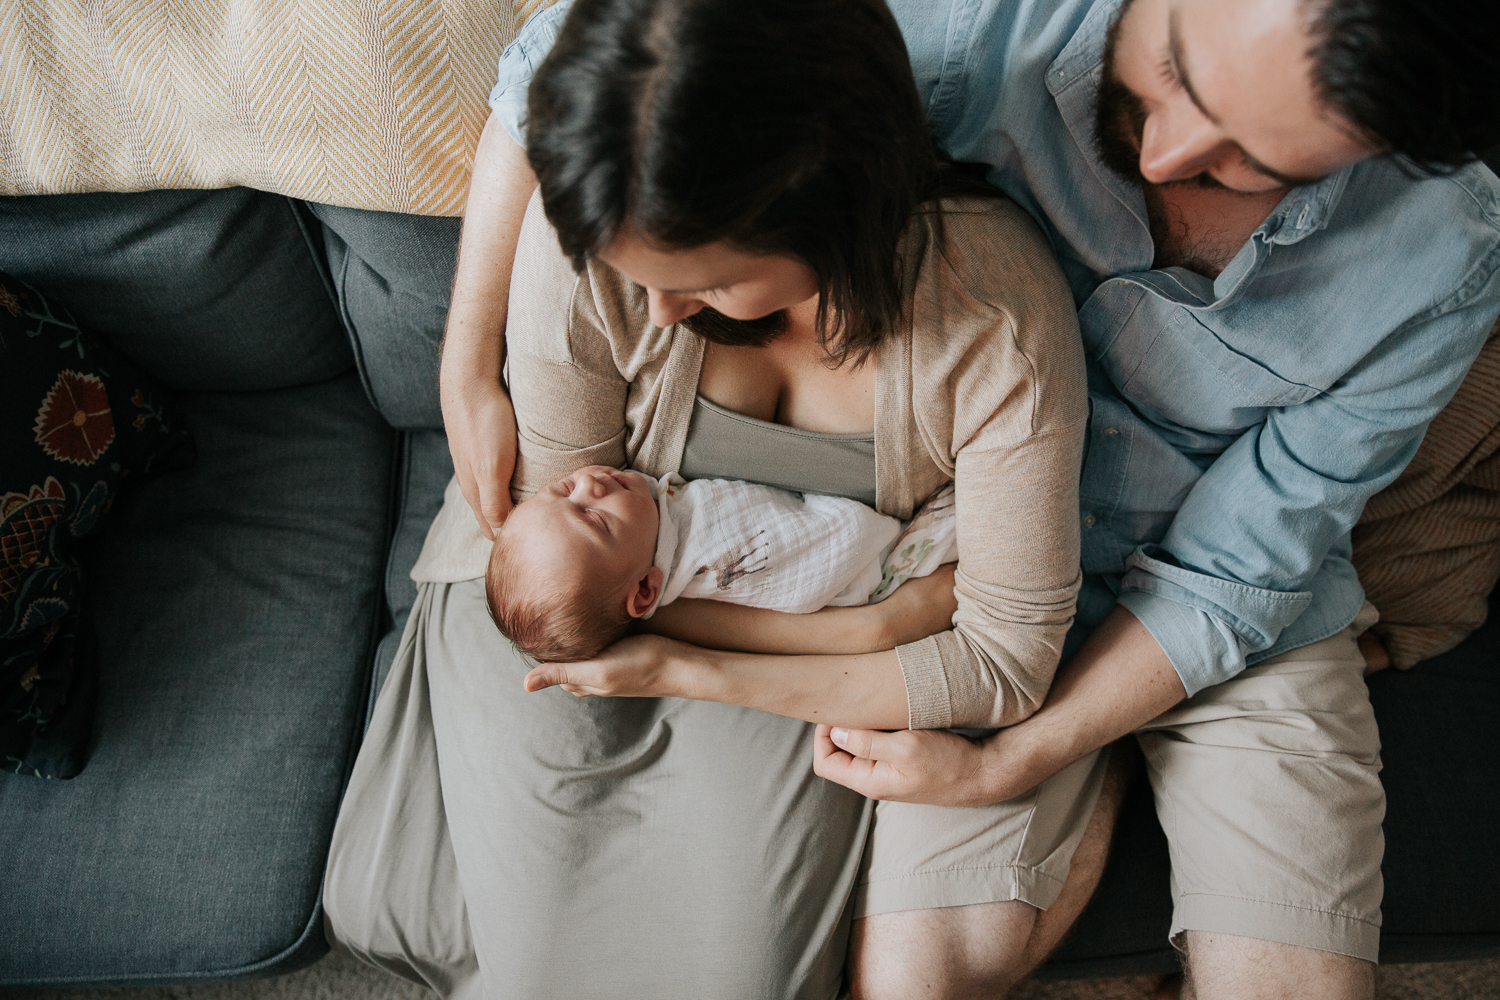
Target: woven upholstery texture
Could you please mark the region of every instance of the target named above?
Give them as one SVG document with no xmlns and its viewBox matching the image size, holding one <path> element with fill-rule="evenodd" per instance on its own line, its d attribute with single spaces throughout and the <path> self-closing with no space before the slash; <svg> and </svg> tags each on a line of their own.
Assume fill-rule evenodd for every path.
<svg viewBox="0 0 1500 1000">
<path fill-rule="evenodd" d="M 338 206 L 430 215 L 459 216 L 498 58 L 524 19 L 551 0 L 119 0 L 10 0 L 0 4 L 0 195 L 223 188 L 240 185 Z"/>
</svg>

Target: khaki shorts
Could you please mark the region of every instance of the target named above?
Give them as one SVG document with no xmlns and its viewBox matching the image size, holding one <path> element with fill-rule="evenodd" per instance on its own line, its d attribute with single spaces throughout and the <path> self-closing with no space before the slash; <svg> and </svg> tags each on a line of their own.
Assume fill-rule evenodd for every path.
<svg viewBox="0 0 1500 1000">
<path fill-rule="evenodd" d="M 1353 626 L 1332 637 L 1267 660 L 1177 706 L 1137 732 L 1172 858 L 1173 943 L 1187 930 L 1233 934 L 1376 960 L 1381 918 L 1384 794 L 1379 778 L 1379 739 L 1355 638 L 1374 617 L 1369 606 Z M 1103 784 L 1105 751 L 1076 762 L 1027 795 L 998 805 L 963 810 L 880 802 L 856 896 L 856 916 L 1017 899 L 1045 909 L 1056 899 Z M 935 821 L 945 815 L 951 836 L 933 840 Z"/>
</svg>

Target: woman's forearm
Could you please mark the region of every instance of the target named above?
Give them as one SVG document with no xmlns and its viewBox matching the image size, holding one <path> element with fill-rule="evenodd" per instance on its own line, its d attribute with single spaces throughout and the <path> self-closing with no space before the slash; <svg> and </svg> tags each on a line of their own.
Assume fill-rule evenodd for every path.
<svg viewBox="0 0 1500 1000">
<path fill-rule="evenodd" d="M 509 397 L 501 383 L 511 270 L 528 201 L 536 183 L 524 151 L 512 141 L 492 114 L 485 127 L 476 153 L 440 360 L 440 399 L 457 481 L 484 534 L 491 538 L 512 507 L 509 487 L 517 451 L 515 417 Z"/>
<path fill-rule="evenodd" d="M 659 609 L 643 626 L 644 630 L 707 648 L 750 653 L 785 654 L 842 654 L 882 652 L 949 629 L 956 604 L 953 590 L 954 566 L 946 565 L 927 577 L 908 580 L 881 604 L 858 607 L 828 608 L 809 614 L 796 614 L 699 599 L 680 599 Z"/>
<path fill-rule="evenodd" d="M 674 686 L 681 697 L 725 703 L 758 709 L 811 722 L 871 729 L 902 729 L 907 726 L 908 712 L 905 685 L 896 651 L 843 655 L 812 655 L 790 656 L 694 649 L 680 665 Z"/>
<path fill-rule="evenodd" d="M 880 625 L 867 608 L 828 608 L 812 614 L 794 614 L 703 599 L 680 599 L 660 609 L 642 625 L 644 630 L 702 647 L 736 652 L 774 654 L 842 654 L 872 652 L 883 649 Z"/>
<path fill-rule="evenodd" d="M 475 155 L 473 174 L 466 202 L 452 297 L 443 340 L 443 375 L 455 381 L 484 378 L 498 381 L 504 357 L 504 333 L 511 273 L 526 207 L 537 182 L 523 149 L 513 141 L 492 113 L 483 130 Z"/>
</svg>

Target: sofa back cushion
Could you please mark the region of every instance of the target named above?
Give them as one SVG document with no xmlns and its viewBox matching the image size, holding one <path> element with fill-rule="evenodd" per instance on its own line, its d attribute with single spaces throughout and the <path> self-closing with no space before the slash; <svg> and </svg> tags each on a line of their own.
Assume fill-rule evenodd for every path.
<svg viewBox="0 0 1500 1000">
<path fill-rule="evenodd" d="M 435 0 L 355 5 L 329 0 L 231 0 L 188 4 L 0 4 L 0 64 L 8 68 L 0 96 L 0 195 L 247 186 L 323 203 L 417 214 L 459 215 L 499 53 L 525 17 L 547 0 Z"/>
</svg>

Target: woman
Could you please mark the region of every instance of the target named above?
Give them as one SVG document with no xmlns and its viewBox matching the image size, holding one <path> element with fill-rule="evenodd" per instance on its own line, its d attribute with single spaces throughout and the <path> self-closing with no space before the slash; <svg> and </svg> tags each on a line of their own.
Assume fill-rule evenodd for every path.
<svg viewBox="0 0 1500 1000">
<path fill-rule="evenodd" d="M 787 616 L 707 602 L 677 602 L 652 620 L 661 635 L 630 638 L 593 663 L 539 666 L 514 652 L 487 619 L 482 578 L 488 548 L 453 485 L 414 575 L 425 581 L 356 767 L 336 832 L 325 897 L 334 935 L 369 959 L 449 994 L 517 995 L 835 996 L 852 920 L 876 913 L 1018 899 L 1045 909 L 1067 874 L 1042 836 L 1026 858 L 986 858 L 986 831 L 1027 820 L 1026 804 L 959 811 L 881 804 L 871 839 L 872 804 L 811 775 L 812 722 L 879 728 L 1010 725 L 1033 712 L 1045 694 L 1072 616 L 1078 578 L 1077 481 L 1086 413 L 1082 356 L 1071 299 L 1042 238 L 1014 205 L 984 197 L 934 154 L 897 26 L 879 0 L 580 0 L 530 89 L 529 156 L 541 186 L 523 228 L 510 298 L 508 375 L 519 431 L 518 500 L 588 464 L 628 465 L 653 475 L 734 477 L 856 497 L 900 518 L 951 480 L 957 492 L 960 559 L 952 620 L 924 621 L 932 589 L 876 607 Z M 581 700 L 545 688 L 559 684 L 578 693 L 638 696 Z M 1080 794 L 1100 781 L 1096 768 L 1075 777 Z"/>
</svg>

